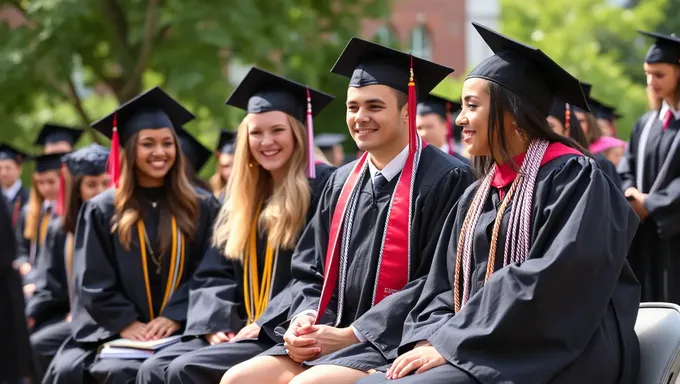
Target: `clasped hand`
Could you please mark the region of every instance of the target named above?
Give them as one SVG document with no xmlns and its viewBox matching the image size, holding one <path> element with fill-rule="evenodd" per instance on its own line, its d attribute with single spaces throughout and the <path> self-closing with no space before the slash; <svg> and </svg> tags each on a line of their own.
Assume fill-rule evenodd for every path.
<svg viewBox="0 0 680 384">
<path fill-rule="evenodd" d="M 399 356 L 386 373 L 387 379 L 397 379 L 405 376 L 414 370 L 417 375 L 431 369 L 442 365 L 447 362 L 442 355 L 427 341 L 422 341 L 417 344 L 415 348 L 408 352 Z"/>
<path fill-rule="evenodd" d="M 647 218 L 648 212 L 644 205 L 648 195 L 641 193 L 636 187 L 631 187 L 626 190 L 624 194 L 628 199 L 632 207 L 643 222 Z"/>
<path fill-rule="evenodd" d="M 287 331 L 284 335 L 284 345 L 289 356 L 293 360 L 300 363 L 305 361 L 312 360 L 339 350 L 351 345 L 359 342 L 359 341 L 350 327 L 340 328 L 324 325 L 314 325 L 315 320 L 315 316 L 311 315 L 302 315 L 295 318 L 291 323 Z"/>
<path fill-rule="evenodd" d="M 180 329 L 179 323 L 164 317 L 159 317 L 146 324 L 138 321 L 135 321 L 120 332 L 120 336 L 123 338 L 135 341 L 147 341 L 156 340 L 170 336 Z"/>
</svg>

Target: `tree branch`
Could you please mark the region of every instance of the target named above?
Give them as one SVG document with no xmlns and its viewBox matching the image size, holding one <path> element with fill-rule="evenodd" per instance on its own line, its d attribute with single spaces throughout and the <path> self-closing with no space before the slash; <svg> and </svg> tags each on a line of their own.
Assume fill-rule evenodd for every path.
<svg viewBox="0 0 680 384">
<path fill-rule="evenodd" d="M 128 32 L 129 28 L 126 16 L 122 9 L 116 0 L 100 0 L 99 3 L 104 15 L 103 19 L 108 21 L 113 31 L 113 42 L 116 46 L 116 50 L 121 53 L 121 64 L 127 73 L 134 70 L 134 52 L 128 45 Z"/>
<path fill-rule="evenodd" d="M 98 137 L 90 127 L 91 120 L 89 116 L 82 105 L 82 101 L 76 90 L 75 85 L 71 77 L 69 75 L 67 84 L 69 91 L 71 97 L 69 98 L 71 102 L 84 124 L 85 129 L 91 137 L 94 143 L 99 143 Z"/>
<path fill-rule="evenodd" d="M 145 37 L 140 51 L 137 56 L 138 58 L 134 71 L 128 79 L 128 81 L 121 92 L 121 96 L 126 100 L 130 99 L 137 92 L 141 85 L 141 78 L 144 72 L 147 67 L 150 56 L 155 35 L 154 31 L 156 27 L 158 6 L 158 0 L 149 0 L 146 12 L 145 25 Z"/>
</svg>

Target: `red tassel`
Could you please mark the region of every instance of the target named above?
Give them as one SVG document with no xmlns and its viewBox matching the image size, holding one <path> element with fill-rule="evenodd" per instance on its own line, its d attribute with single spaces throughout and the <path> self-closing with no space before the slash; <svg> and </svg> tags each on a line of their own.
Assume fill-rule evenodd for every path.
<svg viewBox="0 0 680 384">
<path fill-rule="evenodd" d="M 307 128 L 307 177 L 313 179 L 316 177 L 315 168 L 315 160 L 314 151 L 315 147 L 314 140 L 314 132 L 311 98 L 309 88 L 306 89 L 307 105 L 307 114 L 306 118 Z"/>
<path fill-rule="evenodd" d="M 417 136 L 416 121 L 416 114 L 417 98 L 415 86 L 413 64 L 413 57 L 411 54 L 410 61 L 410 77 L 408 85 L 408 94 L 409 138 L 409 152 L 415 152 L 416 148 Z"/>
<path fill-rule="evenodd" d="M 571 128 L 570 119 L 571 115 L 570 106 L 567 102 L 565 105 L 565 134 L 568 136 L 570 136 L 570 132 Z"/>
<path fill-rule="evenodd" d="M 59 190 L 56 209 L 57 216 L 63 216 L 65 212 L 66 186 L 65 176 L 66 168 L 65 164 L 62 164 L 61 171 L 60 170 Z"/>
<path fill-rule="evenodd" d="M 110 182 L 109 187 L 118 188 L 119 184 L 120 172 L 120 141 L 117 126 L 117 121 L 116 114 L 114 114 L 113 121 L 113 131 L 112 135 L 110 152 L 109 157 L 107 161 L 107 173 L 110 178 Z"/>
<path fill-rule="evenodd" d="M 448 154 L 452 156 L 454 155 L 454 139 L 453 141 L 454 133 L 454 127 L 452 119 L 452 103 L 447 101 L 446 106 L 446 116 L 447 134 Z"/>
</svg>

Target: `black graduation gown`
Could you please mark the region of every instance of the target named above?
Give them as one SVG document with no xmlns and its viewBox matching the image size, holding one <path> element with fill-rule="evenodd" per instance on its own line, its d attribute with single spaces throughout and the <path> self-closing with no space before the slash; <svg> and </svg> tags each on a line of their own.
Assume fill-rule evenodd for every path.
<svg viewBox="0 0 680 384">
<path fill-rule="evenodd" d="M 644 205 L 650 215 L 641 223 L 629 253 L 629 261 L 642 287 L 642 301 L 659 301 L 680 304 L 680 260 L 677 256 L 677 251 L 680 247 L 680 150 L 670 153 L 672 142 L 680 130 L 680 121 L 676 121 L 664 132 L 661 121 L 657 118 L 650 130 L 645 150 L 644 168 L 642 176 L 637 174 L 637 159 L 640 137 L 646 123 L 653 114 L 649 112 L 636 123 L 627 150 L 619 165 L 618 170 L 623 180 L 622 187 L 623 191 L 631 187 L 637 187 L 637 181 L 642 180 L 642 193 L 649 193 L 659 173 L 666 158 L 670 158 L 670 166 L 666 175 L 655 192 L 648 195 Z"/>
<path fill-rule="evenodd" d="M 21 216 L 21 212 L 24 206 L 28 203 L 30 194 L 28 190 L 22 185 L 17 193 L 12 200 L 8 202 L 8 206 L 10 211 L 10 215 L 13 228 L 16 229 L 19 222 Z"/>
<path fill-rule="evenodd" d="M 4 198 L 0 203 L 0 263 L 0 347 L 0 382 L 15 382 L 22 377 L 30 377 L 32 372 L 32 358 L 24 314 L 24 299 L 21 279 L 18 272 L 12 266 L 15 255 L 16 246 L 10 213 Z"/>
<path fill-rule="evenodd" d="M 594 154 L 593 158 L 596 162 L 598 166 L 606 176 L 610 178 L 619 189 L 621 188 L 622 182 L 621 178 L 618 173 L 616 167 L 601 153 Z"/>
<path fill-rule="evenodd" d="M 52 209 L 48 210 L 43 207 L 38 221 L 37 238 L 34 247 L 29 239 L 24 238 L 24 232 L 26 220 L 26 216 L 28 213 L 28 205 L 25 205 L 22 210 L 15 232 L 17 247 L 16 259 L 14 263 L 15 265 L 19 265 L 25 262 L 29 262 L 32 266 L 31 272 L 27 275 L 23 277 L 24 284 L 36 283 L 38 271 L 37 272 L 38 256 L 43 245 L 39 240 L 43 237 L 41 226 L 42 221 L 46 214 L 50 216 L 50 222 L 54 219 L 55 215 Z M 47 227 L 49 228 L 49 222 Z"/>
<path fill-rule="evenodd" d="M 113 203 L 115 191 L 110 189 L 84 203 L 79 214 L 73 258 L 73 290 L 71 294 L 71 308 L 73 337 L 66 341 L 49 367 L 45 380 L 49 382 L 81 383 L 85 369 L 99 381 L 112 380 L 129 380 L 134 377 L 141 362 L 136 360 L 100 360 L 92 363 L 99 345 L 106 341 L 119 337 L 119 332 L 136 320 L 146 323 L 151 320 L 148 306 L 137 232 L 133 229 L 130 252 L 123 247 L 116 232 L 111 233 L 111 220 L 115 212 Z M 211 228 L 218 211 L 217 201 L 211 196 L 199 193 L 199 215 L 193 240 L 186 239 L 183 271 L 178 289 L 172 295 L 164 309 L 160 311 L 170 268 L 170 251 L 164 255 L 161 274 L 157 276 L 151 256 L 147 254 L 148 275 L 154 315 L 166 317 L 183 325 L 186 321 L 189 291 L 189 280 L 210 245 Z M 160 200 L 165 192 L 163 188 L 141 189 L 140 201 L 145 226 L 149 239 L 157 239 L 157 225 L 162 202 L 158 202 L 158 208 L 153 208 L 147 200 Z"/>
<path fill-rule="evenodd" d="M 494 274 L 484 283 L 492 231 L 500 201 L 498 192 L 493 188 L 484 206 L 474 233 L 470 299 L 455 316 L 453 312 L 453 283 L 458 236 L 476 189 L 470 188 L 461 199 L 455 212 L 450 214 L 442 231 L 433 264 L 422 294 L 406 321 L 400 354 L 410 350 L 417 341 L 428 340 L 451 365 L 419 375 L 420 382 L 457 384 L 468 383 L 635 383 L 639 364 L 639 345 L 634 329 L 639 303 L 639 285 L 625 260 L 639 220 L 616 186 L 597 168 L 592 160 L 582 156 L 564 155 L 541 166 L 536 182 L 532 212 L 530 251 L 526 262 L 502 267 L 505 241 L 512 203 L 503 215 Z M 364 382 L 377 382 L 375 377 Z"/>
<path fill-rule="evenodd" d="M 211 246 L 192 279 L 187 324 L 184 335 L 199 338 L 186 338 L 184 342 L 166 348 L 148 360 L 140 367 L 137 379 L 137 383 L 173 383 L 219 381 L 223 373 L 232 366 L 258 354 L 282 340 L 273 328 L 287 318 L 291 300 L 291 266 L 292 250 L 280 250 L 274 266 L 271 294 L 271 298 L 265 311 L 256 321 L 262 328 L 260 335 L 257 339 L 235 343 L 225 343 L 211 346 L 203 339 L 204 335 L 219 332 L 238 332 L 245 324 L 247 315 L 243 300 L 243 268 L 240 261 L 225 258 L 219 250 Z M 316 178 L 310 181 L 311 201 L 307 216 L 307 223 L 313 217 L 323 189 L 327 181 L 336 168 L 325 164 L 316 164 Z M 260 234 L 257 245 L 259 273 L 261 277 L 264 264 L 266 245 L 266 235 Z"/>
<path fill-rule="evenodd" d="M 347 327 L 351 325 L 365 337 L 367 341 L 308 362 L 307 365 L 333 364 L 364 370 L 384 364 L 386 359 L 394 357 L 401 338 L 400 331 L 409 309 L 415 304 L 429 269 L 437 238 L 446 216 L 467 187 L 474 181 L 472 170 L 453 157 L 432 146 L 427 146 L 422 151 L 413 191 L 413 209 L 410 272 L 411 280 L 401 291 L 388 296 L 374 307 L 372 301 L 382 239 L 390 201 L 399 177 L 393 178 L 376 194 L 369 176 L 362 178 L 349 248 L 346 272 L 344 306 L 339 327 Z M 329 181 L 316 215 L 300 241 L 293 261 L 292 272 L 299 290 L 293 301 L 291 315 L 317 309 L 324 278 L 324 265 L 332 217 L 343 186 L 352 170 L 353 164 L 341 167 Z M 337 289 L 325 314 L 320 315 L 320 323 L 334 324 L 338 311 Z M 281 343 L 267 353 L 274 354 L 286 354 Z M 280 332 L 284 332 L 289 324 L 283 324 Z"/>
<path fill-rule="evenodd" d="M 63 230 L 63 222 L 61 218 L 55 218 L 49 222 L 45 242 L 39 252 L 37 265 L 36 288 L 34 295 L 27 300 L 26 315 L 34 319 L 35 324 L 32 330 L 31 343 L 36 359 L 36 377 L 40 378 L 63 342 L 71 335 L 71 326 L 65 319 L 70 310 L 68 281 L 65 261 L 66 249 L 66 234 Z"/>
<path fill-rule="evenodd" d="M 27 302 L 26 315 L 35 319 L 35 330 L 46 324 L 65 319 L 70 310 L 68 281 L 65 262 L 66 242 L 67 235 L 63 230 L 63 222 L 61 218 L 55 218 L 49 223 L 44 243 L 38 254 L 36 285 L 36 290 L 34 294 Z"/>
<path fill-rule="evenodd" d="M 464 164 L 469 166 L 470 164 L 470 160 L 464 156 L 456 152 L 454 152 L 453 156 Z"/>
</svg>

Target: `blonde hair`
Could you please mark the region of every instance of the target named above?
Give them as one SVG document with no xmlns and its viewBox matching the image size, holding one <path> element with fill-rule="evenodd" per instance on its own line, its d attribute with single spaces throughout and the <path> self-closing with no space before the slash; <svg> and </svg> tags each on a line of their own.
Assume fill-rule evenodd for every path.
<svg viewBox="0 0 680 384">
<path fill-rule="evenodd" d="M 186 238 L 190 240 L 194 238 L 196 226 L 199 216 L 198 196 L 186 176 L 184 170 L 184 157 L 179 147 L 179 142 L 175 132 L 173 132 L 176 155 L 175 161 L 165 178 L 164 185 L 166 189 L 166 201 L 161 204 L 158 237 L 161 254 L 170 249 L 172 240 L 171 221 L 171 216 L 175 216 L 178 227 Z M 135 133 L 124 145 L 121 157 L 121 173 L 118 188 L 115 192 L 114 204 L 116 212 L 113 219 L 112 231 L 117 232 L 121 243 L 126 250 L 130 251 L 131 234 L 137 222 L 142 218 L 140 205 L 135 196 L 136 183 L 135 170 L 136 149 L 139 135 Z"/>
<path fill-rule="evenodd" d="M 33 181 L 30 192 L 28 206 L 23 234 L 24 238 L 33 241 L 37 240 L 41 212 L 44 201 L 44 197 L 38 191 L 36 184 L 35 173 L 33 176 Z"/>
<path fill-rule="evenodd" d="M 249 145 L 248 136 L 249 114 L 243 119 L 238 129 L 232 174 L 226 188 L 225 201 L 214 226 L 213 244 L 224 252 L 227 258 L 242 260 L 249 239 L 251 224 L 254 220 L 258 220 L 258 230 L 267 231 L 269 247 L 274 248 L 294 249 L 299 233 L 304 225 L 311 198 L 311 192 L 306 175 L 306 131 L 301 122 L 287 115 L 294 139 L 295 148 L 287 164 L 288 168 L 285 179 L 279 187 L 275 188 L 271 174 L 254 162 Z M 255 217 L 259 206 L 263 206 L 259 217 Z"/>
</svg>

